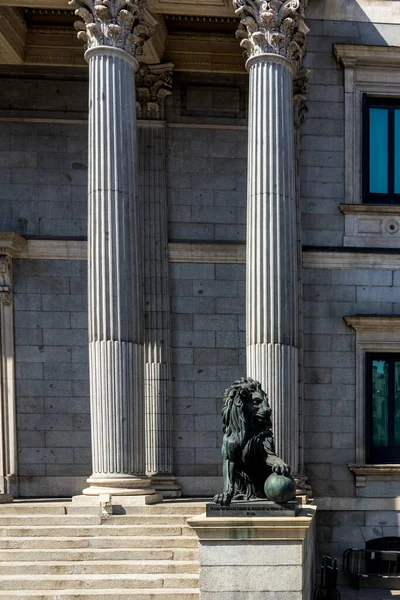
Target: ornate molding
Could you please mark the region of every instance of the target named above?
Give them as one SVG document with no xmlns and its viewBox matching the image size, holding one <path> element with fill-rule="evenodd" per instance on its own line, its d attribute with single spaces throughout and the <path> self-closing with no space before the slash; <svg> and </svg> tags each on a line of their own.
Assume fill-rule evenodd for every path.
<svg viewBox="0 0 400 600">
<path fill-rule="evenodd" d="M 365 487 L 368 477 L 375 478 L 378 476 L 380 479 L 384 478 L 388 480 L 392 480 L 394 479 L 398 481 L 400 477 L 400 464 L 348 464 L 349 470 L 354 474 L 355 478 L 356 487 Z"/>
<path fill-rule="evenodd" d="M 304 12 L 309 0 L 233 0 L 236 15 L 240 17 L 240 24 L 236 34 L 237 38 L 241 40 L 240 44 L 245 50 L 244 57 L 249 58 L 265 54 L 275 54 L 287 58 L 298 72 L 305 50 L 305 42 L 308 29 L 304 21 Z"/>
<path fill-rule="evenodd" d="M 13 257 L 19 257 L 26 247 L 27 242 L 25 238 L 18 234 L 13 232 L 0 232 L 0 255 L 5 255 Z"/>
<path fill-rule="evenodd" d="M 78 32 L 78 39 L 84 41 L 88 50 L 100 46 L 107 46 L 120 49 L 135 57 L 143 53 L 143 45 L 152 35 L 155 22 L 146 8 L 146 0 L 69 0 L 69 5 L 75 9 L 75 15 L 83 20 L 75 22 L 75 27 Z"/>
<path fill-rule="evenodd" d="M 305 115 L 308 110 L 307 102 L 308 90 L 308 76 L 310 71 L 306 69 L 302 69 L 295 75 L 293 83 L 294 101 L 294 112 L 295 128 L 299 129 L 303 121 L 304 121 Z"/>
<path fill-rule="evenodd" d="M 165 98 L 172 93 L 172 70 L 174 66 L 171 62 L 166 64 L 150 65 L 141 65 L 139 70 L 136 75 L 136 98 L 137 118 L 145 120 L 164 120 L 164 112 Z"/>
<path fill-rule="evenodd" d="M 11 304 L 12 298 L 12 260 L 9 256 L 5 255 L 0 255 L 0 303 L 7 305 Z"/>
</svg>

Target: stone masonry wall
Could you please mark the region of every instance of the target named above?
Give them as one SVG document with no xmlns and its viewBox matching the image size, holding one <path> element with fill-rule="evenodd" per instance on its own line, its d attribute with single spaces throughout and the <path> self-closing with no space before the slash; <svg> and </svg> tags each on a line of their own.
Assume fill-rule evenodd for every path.
<svg viewBox="0 0 400 600">
<path fill-rule="evenodd" d="M 217 492 L 222 483 L 221 478 L 214 478 L 221 475 L 221 414 L 223 391 L 238 377 L 245 375 L 245 289 L 244 285 L 245 265 L 199 264 L 170 264 L 172 283 L 172 321 L 174 438 L 176 472 L 181 478 L 184 490 L 193 494 L 211 495 Z"/>
<path fill-rule="evenodd" d="M 88 374 L 87 319 L 87 274 L 86 261 L 38 260 L 14 260 L 16 370 L 16 378 L 19 474 L 21 478 L 21 495 L 30 495 L 34 477 L 69 477 L 88 476 L 91 472 L 90 441 L 90 422 Z M 66 491 L 53 489 L 48 485 L 43 493 L 61 495 Z"/>
<path fill-rule="evenodd" d="M 56 237 L 81 237 L 87 235 L 87 126 L 70 124 L 26 123 L 0 122 L 0 230 L 13 230 L 31 236 Z"/>
</svg>

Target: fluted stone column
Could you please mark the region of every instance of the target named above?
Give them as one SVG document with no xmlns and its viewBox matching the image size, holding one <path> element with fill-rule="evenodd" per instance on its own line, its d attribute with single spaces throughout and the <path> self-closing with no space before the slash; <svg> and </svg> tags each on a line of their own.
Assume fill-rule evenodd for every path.
<svg viewBox="0 0 400 600">
<path fill-rule="evenodd" d="M 145 471 L 143 352 L 144 336 L 142 294 L 142 276 L 139 211 L 136 189 L 137 184 L 135 74 L 139 66 L 136 57 L 150 33 L 144 0 L 111 0 L 104 4 L 95 0 L 73 0 L 69 3 L 77 8 L 76 13 L 85 23 L 78 22 L 76 26 L 80 31 L 79 37 L 87 42 L 86 58 L 89 64 L 89 184 L 88 265 L 90 394 L 91 404 L 93 474 L 88 481 L 90 485 L 83 493 L 90 496 L 105 494 L 131 496 L 154 494 Z"/>
<path fill-rule="evenodd" d="M 173 64 L 142 65 L 136 76 L 137 100 L 137 113 L 139 120 L 139 142 L 140 178 L 139 193 L 143 217 L 143 234 L 145 317 L 144 346 L 145 352 L 145 426 L 146 448 L 146 471 L 151 477 L 153 486 L 166 497 L 177 497 L 181 495 L 181 490 L 173 471 L 172 424 L 172 411 L 170 387 L 171 377 L 170 318 L 167 212 L 166 158 L 166 123 L 164 119 L 164 108 L 165 98 L 171 94 Z"/>
<path fill-rule="evenodd" d="M 0 254 L 0 503 L 11 502 L 13 499 L 13 495 L 17 495 L 17 438 L 15 392 L 15 359 L 14 336 L 14 318 L 12 272 L 12 258 L 8 255 Z M 14 236 L 6 233 L 0 235 L 0 244 L 6 236 Z"/>
<path fill-rule="evenodd" d="M 247 374 L 260 382 L 267 392 L 273 408 L 274 430 L 277 452 L 291 467 L 295 474 L 299 468 L 299 331 L 298 246 L 294 140 L 293 77 L 299 68 L 304 49 L 306 29 L 303 19 L 306 0 L 277 1 L 253 0 L 234 0 L 233 4 L 241 21 L 237 34 L 245 51 L 250 80 L 249 125 L 247 242 Z"/>
</svg>

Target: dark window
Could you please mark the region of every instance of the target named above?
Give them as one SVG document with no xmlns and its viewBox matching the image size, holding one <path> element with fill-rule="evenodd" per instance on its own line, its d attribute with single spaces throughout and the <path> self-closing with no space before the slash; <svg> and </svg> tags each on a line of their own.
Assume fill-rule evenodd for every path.
<svg viewBox="0 0 400 600">
<path fill-rule="evenodd" d="M 367 455 L 367 463 L 400 463 L 400 354 L 394 354 L 366 353 L 367 417 L 366 427 Z"/>
<path fill-rule="evenodd" d="M 374 98 L 364 95 L 363 105 L 363 203 L 378 204 L 400 204 L 400 99 Z"/>
</svg>

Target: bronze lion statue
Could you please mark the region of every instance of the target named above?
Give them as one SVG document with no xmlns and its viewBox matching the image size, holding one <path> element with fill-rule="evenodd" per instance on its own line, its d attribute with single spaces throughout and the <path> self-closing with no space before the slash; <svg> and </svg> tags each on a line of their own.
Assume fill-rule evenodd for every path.
<svg viewBox="0 0 400 600">
<path fill-rule="evenodd" d="M 272 429 L 271 410 L 266 393 L 261 388 L 261 384 L 250 378 L 243 378 L 233 383 L 224 393 L 222 415 L 224 437 L 222 445 L 224 490 L 214 497 L 214 502 L 226 506 L 230 504 L 232 500 L 240 500 L 245 501 L 266 498 L 264 490 L 264 484 L 267 478 L 274 472 L 278 474 L 288 474 L 290 470 L 289 466 L 276 455 Z"/>
</svg>

